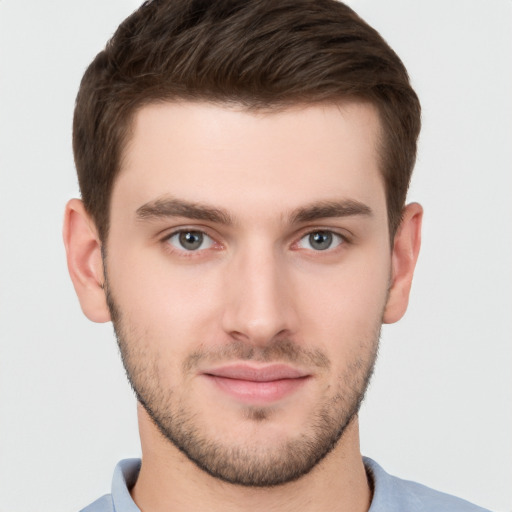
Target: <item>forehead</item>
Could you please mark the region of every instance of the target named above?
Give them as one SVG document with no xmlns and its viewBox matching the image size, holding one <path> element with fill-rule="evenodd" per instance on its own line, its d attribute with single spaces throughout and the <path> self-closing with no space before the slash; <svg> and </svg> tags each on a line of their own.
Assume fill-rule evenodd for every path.
<svg viewBox="0 0 512 512">
<path fill-rule="evenodd" d="M 296 208 L 313 201 L 340 199 L 350 199 L 373 204 L 372 209 L 385 213 L 384 185 L 379 168 L 378 144 L 380 125 L 376 109 L 368 103 L 354 102 L 339 104 L 300 106 L 272 112 L 248 111 L 236 106 L 186 102 L 174 103 L 169 102 L 148 105 L 139 110 L 134 117 L 130 139 L 124 151 L 121 170 L 113 189 L 112 207 L 119 206 L 135 209 L 142 204 L 166 195 L 214 205 L 242 213 L 273 212 Z"/>
</svg>

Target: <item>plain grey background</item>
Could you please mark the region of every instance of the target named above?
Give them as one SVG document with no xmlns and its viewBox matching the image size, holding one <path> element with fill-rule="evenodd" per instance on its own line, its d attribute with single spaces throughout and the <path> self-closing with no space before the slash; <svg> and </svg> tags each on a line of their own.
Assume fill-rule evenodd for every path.
<svg viewBox="0 0 512 512">
<path fill-rule="evenodd" d="M 361 414 L 362 450 L 393 473 L 460 496 L 494 510 L 512 511 L 512 381 L 511 377 L 512 257 L 512 2 L 508 0 L 385 0 L 353 0 L 349 4 L 382 33 L 406 64 L 423 105 L 423 133 L 410 199 L 421 202 L 425 209 L 424 239 L 408 314 L 399 324 L 385 327 L 377 371 Z M 77 510 L 108 490 L 114 465 L 120 458 L 140 455 L 134 400 L 119 362 L 111 325 L 93 325 L 82 315 L 67 273 L 60 231 L 65 200 L 78 194 L 70 143 L 73 102 L 82 73 L 122 19 L 139 5 L 135 0 L 0 0 L 0 509 L 4 512 L 60 512 Z"/>
</svg>

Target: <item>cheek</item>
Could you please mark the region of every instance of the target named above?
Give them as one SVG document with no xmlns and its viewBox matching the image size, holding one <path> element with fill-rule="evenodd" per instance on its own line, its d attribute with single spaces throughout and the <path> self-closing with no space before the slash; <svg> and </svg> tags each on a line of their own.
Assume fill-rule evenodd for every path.
<svg viewBox="0 0 512 512">
<path fill-rule="evenodd" d="M 300 313 L 302 330 L 307 338 L 313 340 L 321 338 L 327 349 L 345 351 L 375 337 L 381 324 L 383 311 L 385 307 L 389 282 L 389 269 L 387 265 L 373 265 L 367 264 L 341 266 L 338 270 L 329 273 L 318 286 L 318 280 L 302 279 L 299 283 L 294 297 L 298 297 L 298 309 Z"/>
<path fill-rule="evenodd" d="M 114 299 L 123 315 L 124 322 L 133 332 L 137 332 L 142 343 L 151 343 L 154 351 L 159 345 L 162 352 L 181 352 L 187 349 L 186 340 L 194 339 L 201 343 L 207 335 L 208 331 L 215 330 L 216 289 L 211 274 L 199 271 L 192 266 L 174 267 L 161 257 L 155 257 L 149 250 L 147 255 L 142 251 L 138 254 L 131 254 L 127 250 L 121 259 L 115 260 L 113 253 L 111 261 L 117 264 L 108 266 L 109 281 Z"/>
</svg>

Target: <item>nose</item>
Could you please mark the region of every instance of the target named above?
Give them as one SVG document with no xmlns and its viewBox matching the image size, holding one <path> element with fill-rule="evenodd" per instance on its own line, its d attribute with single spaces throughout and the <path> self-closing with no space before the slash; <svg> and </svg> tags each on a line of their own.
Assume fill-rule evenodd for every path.
<svg viewBox="0 0 512 512">
<path fill-rule="evenodd" d="M 285 338 L 294 334 L 297 326 L 297 317 L 293 302 L 293 290 L 283 257 L 268 250 L 247 250 L 232 261 L 230 271 L 225 283 L 225 305 L 222 321 L 224 331 L 234 339 L 261 346 L 266 345 L 279 338 Z"/>
</svg>

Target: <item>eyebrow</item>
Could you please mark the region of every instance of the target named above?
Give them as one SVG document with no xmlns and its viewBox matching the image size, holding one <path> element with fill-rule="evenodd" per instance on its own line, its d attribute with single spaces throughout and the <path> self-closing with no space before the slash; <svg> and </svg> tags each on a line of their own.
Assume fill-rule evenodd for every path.
<svg viewBox="0 0 512 512">
<path fill-rule="evenodd" d="M 158 199 L 149 202 L 143 205 L 136 210 L 136 215 L 139 220 L 145 220 L 158 219 L 170 217 L 183 217 L 191 219 L 208 221 L 221 224 L 230 225 L 234 222 L 228 212 L 224 210 L 188 201 L 171 198 L 165 199 Z"/>
<path fill-rule="evenodd" d="M 290 219 L 292 223 L 301 223 L 314 221 L 327 218 L 336 218 L 354 216 L 372 216 L 373 213 L 370 207 L 361 202 L 354 200 L 343 200 L 339 201 L 323 201 L 299 208 L 292 212 Z"/>
<path fill-rule="evenodd" d="M 173 198 L 165 198 L 151 201 L 143 205 L 136 210 L 136 215 L 139 220 L 145 220 L 160 219 L 170 217 L 181 217 L 212 222 L 225 225 L 233 225 L 233 219 L 227 211 L 222 209 L 184 200 Z M 289 217 L 290 224 L 298 224 L 328 218 L 336 218 L 361 215 L 370 217 L 373 213 L 370 207 L 356 200 L 342 200 L 340 201 L 321 201 L 294 210 Z"/>
</svg>

